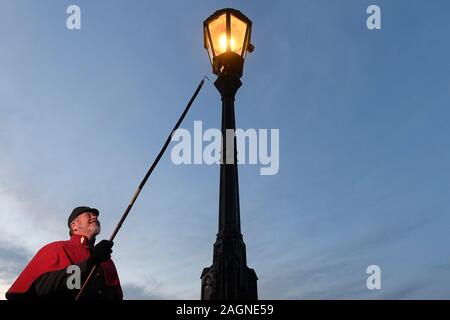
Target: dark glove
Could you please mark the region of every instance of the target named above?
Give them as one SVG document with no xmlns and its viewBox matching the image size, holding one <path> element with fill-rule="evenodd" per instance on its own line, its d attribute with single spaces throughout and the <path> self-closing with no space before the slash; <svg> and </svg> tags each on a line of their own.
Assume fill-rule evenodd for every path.
<svg viewBox="0 0 450 320">
<path fill-rule="evenodd" d="M 88 264 L 89 266 L 93 266 L 106 261 L 110 259 L 112 251 L 113 241 L 103 240 L 97 244 L 93 249 L 91 256 L 88 259 Z"/>
</svg>

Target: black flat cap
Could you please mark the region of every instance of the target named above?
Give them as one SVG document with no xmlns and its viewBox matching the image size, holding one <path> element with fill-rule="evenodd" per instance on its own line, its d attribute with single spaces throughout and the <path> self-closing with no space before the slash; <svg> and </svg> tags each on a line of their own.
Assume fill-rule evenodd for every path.
<svg viewBox="0 0 450 320">
<path fill-rule="evenodd" d="M 99 213 L 98 209 L 85 206 L 81 206 L 74 208 L 68 219 L 68 226 L 70 229 L 70 225 L 73 220 L 80 215 L 85 212 L 89 212 L 99 215 Z"/>
</svg>

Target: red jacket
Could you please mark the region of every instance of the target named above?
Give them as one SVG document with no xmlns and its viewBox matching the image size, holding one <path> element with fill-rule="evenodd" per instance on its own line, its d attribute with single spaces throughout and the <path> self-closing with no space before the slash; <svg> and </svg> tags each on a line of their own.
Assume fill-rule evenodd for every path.
<svg viewBox="0 0 450 320">
<path fill-rule="evenodd" d="M 66 268 L 71 265 L 79 265 L 81 270 L 82 275 L 81 279 L 84 280 L 89 272 L 86 262 L 91 253 L 92 248 L 87 237 L 79 235 L 72 235 L 71 239 L 66 241 L 59 241 L 48 244 L 38 251 L 13 284 L 6 294 L 7 299 L 36 298 L 67 298 L 72 299 L 79 290 L 75 289 L 70 291 L 67 287 L 66 278 L 72 274 L 67 274 Z M 123 296 L 116 268 L 111 259 L 101 263 L 96 272 L 96 276 L 92 277 L 89 284 L 91 293 L 87 295 L 87 298 L 96 299 L 122 299 Z M 109 292 L 108 297 L 105 297 L 105 291 Z M 91 294 L 95 289 L 95 295 Z M 39 287 L 36 286 L 39 281 Z"/>
</svg>

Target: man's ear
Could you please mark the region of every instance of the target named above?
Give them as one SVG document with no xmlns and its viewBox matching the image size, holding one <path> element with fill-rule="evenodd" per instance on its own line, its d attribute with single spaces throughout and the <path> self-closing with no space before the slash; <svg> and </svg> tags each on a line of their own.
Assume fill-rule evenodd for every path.
<svg viewBox="0 0 450 320">
<path fill-rule="evenodd" d="M 76 224 L 75 220 L 76 222 L 76 218 L 73 222 L 71 222 L 70 226 L 73 232 L 74 231 L 78 231 L 76 230 L 75 229 Z"/>
</svg>

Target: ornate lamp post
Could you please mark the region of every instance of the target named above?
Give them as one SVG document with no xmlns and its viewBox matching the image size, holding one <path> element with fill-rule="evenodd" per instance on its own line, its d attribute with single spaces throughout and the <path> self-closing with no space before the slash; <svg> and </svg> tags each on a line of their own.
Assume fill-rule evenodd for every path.
<svg viewBox="0 0 450 320">
<path fill-rule="evenodd" d="M 239 196 L 236 139 L 233 133 L 233 143 L 222 141 L 222 160 L 220 168 L 219 228 L 214 248 L 213 266 L 204 269 L 201 276 L 201 300 L 214 300 L 257 299 L 257 277 L 255 271 L 247 266 L 245 245 L 241 232 L 240 219 Z M 222 98 L 222 138 L 227 137 L 227 129 L 236 130 L 234 106 L 235 95 L 242 83 L 240 79 L 242 75 L 244 62 L 247 52 L 252 52 L 254 48 L 250 43 L 252 22 L 238 10 L 228 8 L 217 11 L 204 21 L 204 45 L 208 52 L 214 74 L 218 77 L 214 83 Z"/>
</svg>

